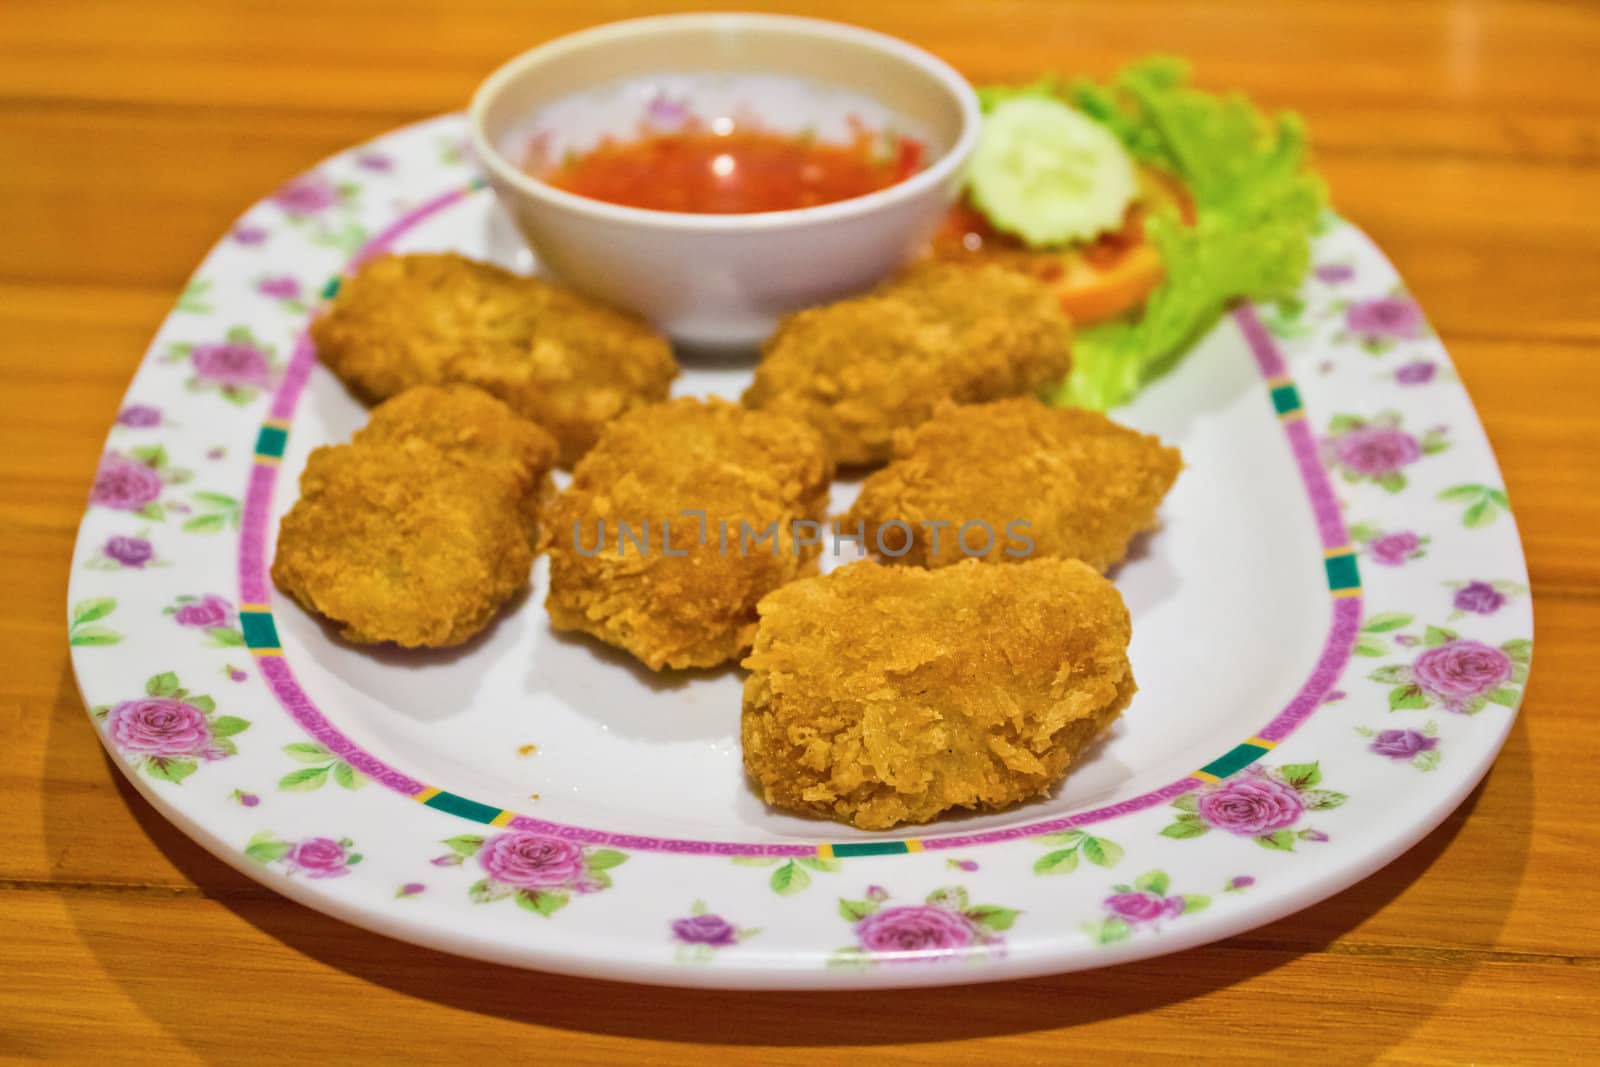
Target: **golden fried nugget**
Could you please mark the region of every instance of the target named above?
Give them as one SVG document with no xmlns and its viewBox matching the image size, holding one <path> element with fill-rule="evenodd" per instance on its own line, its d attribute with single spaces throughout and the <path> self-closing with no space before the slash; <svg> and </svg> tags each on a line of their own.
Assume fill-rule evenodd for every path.
<svg viewBox="0 0 1600 1067">
<path fill-rule="evenodd" d="M 893 562 L 938 568 L 972 556 L 1002 562 L 1042 556 L 1081 559 L 1101 571 L 1122 559 L 1134 535 L 1156 524 L 1156 510 L 1183 466 L 1179 451 L 1092 411 L 1049 407 L 1029 397 L 978 405 L 944 407 L 922 426 L 895 434 L 895 460 L 866 479 L 845 523 L 851 530 L 864 523 L 866 549 Z"/>
<path fill-rule="evenodd" d="M 940 402 L 973 403 L 1033 393 L 1066 377 L 1070 363 L 1071 326 L 1050 291 L 1038 281 L 998 266 L 973 267 L 946 263 L 920 266 L 864 296 L 800 312 L 785 319 L 766 345 L 752 385 L 742 397 L 748 407 L 791 414 L 820 429 L 837 464 L 881 463 L 889 458 L 893 430 L 914 427 L 930 417 Z"/>
<path fill-rule="evenodd" d="M 547 608 L 555 628 L 585 632 L 629 652 L 652 669 L 714 666 L 749 649 L 756 629 L 756 605 L 762 596 L 795 577 L 815 573 L 819 541 L 794 522 L 822 523 L 833 469 L 817 432 L 794 418 L 748 411 L 726 401 L 686 398 L 632 411 L 606 428 L 597 444 L 576 467 L 570 487 L 555 497 L 545 513 L 551 568 Z"/>
<path fill-rule="evenodd" d="M 679 370 L 667 342 L 643 321 L 544 280 L 525 277 L 454 254 L 411 254 L 376 257 L 344 283 L 326 314 L 313 321 L 311 332 L 320 360 L 365 400 L 379 402 L 415 385 L 460 382 L 483 388 L 553 433 L 561 446 L 561 465 L 568 466 L 593 444 L 601 425 L 632 407 L 665 399 Z"/>
<path fill-rule="evenodd" d="M 745 766 L 767 803 L 790 812 L 820 815 L 870 830 L 928 821 L 953 808 L 994 810 L 1046 793 L 1062 779 L 1069 765 L 1126 707 L 1136 690 L 1126 652 L 1131 633 L 1128 613 L 1115 587 L 1080 560 L 1041 559 L 1003 568 L 975 561 L 933 571 L 860 561 L 823 576 L 792 583 L 765 597 L 743 697 L 742 736 Z"/>
<path fill-rule="evenodd" d="M 484 463 L 537 473 L 534 491 L 524 495 L 523 517 L 530 540 L 536 540 L 540 510 L 552 487 L 548 472 L 556 463 L 560 446 L 541 426 L 517 415 L 506 404 L 474 386 L 415 386 L 374 409 L 366 426 L 353 435 L 353 445 L 392 445 L 416 437 L 431 443 L 453 458 L 472 464 Z"/>
<path fill-rule="evenodd" d="M 461 643 L 481 630 L 504 603 L 526 585 L 532 564 L 535 533 L 531 521 L 555 451 L 554 440 L 489 396 L 465 387 L 446 389 L 422 387 L 381 405 L 350 444 L 319 448 L 312 453 L 300 480 L 301 496 L 281 522 L 272 575 L 276 585 L 305 608 L 338 623 L 345 638 L 360 643 L 392 642 L 407 647 L 442 647 Z"/>
</svg>

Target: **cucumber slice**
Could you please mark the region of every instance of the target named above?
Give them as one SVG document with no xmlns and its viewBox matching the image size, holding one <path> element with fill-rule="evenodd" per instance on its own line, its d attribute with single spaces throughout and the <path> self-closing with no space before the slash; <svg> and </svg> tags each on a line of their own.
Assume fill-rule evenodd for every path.
<svg viewBox="0 0 1600 1067">
<path fill-rule="evenodd" d="M 1120 141 L 1103 126 L 1058 101 L 1042 97 L 1016 97 L 997 105 L 986 117 L 970 166 L 968 179 L 973 203 L 997 229 L 1015 234 L 1031 246 L 1040 247 L 1088 240 L 1122 226 L 1127 208 L 1137 194 L 1138 183 L 1134 163 Z"/>
</svg>

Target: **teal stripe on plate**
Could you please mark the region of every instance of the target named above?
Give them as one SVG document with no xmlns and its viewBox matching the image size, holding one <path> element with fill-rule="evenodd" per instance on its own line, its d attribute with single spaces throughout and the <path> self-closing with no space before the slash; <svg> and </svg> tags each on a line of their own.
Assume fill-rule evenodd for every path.
<svg viewBox="0 0 1600 1067">
<path fill-rule="evenodd" d="M 272 616 L 266 612 L 247 612 L 240 613 L 240 622 L 241 630 L 246 646 L 253 649 L 277 649 L 281 647 Z"/>
<path fill-rule="evenodd" d="M 1221 778 L 1228 777 L 1254 762 L 1269 750 L 1253 744 L 1244 743 L 1202 768 L 1202 772 Z"/>
<path fill-rule="evenodd" d="M 1359 588 L 1361 583 L 1356 558 L 1352 553 L 1325 558 L 1325 565 L 1330 590 L 1341 590 Z"/>
<path fill-rule="evenodd" d="M 441 792 L 424 802 L 427 806 L 482 823 L 488 823 L 501 814 L 501 810 L 448 792 Z"/>
<path fill-rule="evenodd" d="M 835 858 L 857 857 L 908 853 L 908 849 L 904 841 L 893 841 L 891 842 L 870 842 L 836 843 L 831 846 Z"/>
<path fill-rule="evenodd" d="M 263 426 L 259 432 L 255 450 L 257 455 L 281 458 L 284 453 L 288 431 L 282 428 L 269 426 Z"/>
</svg>

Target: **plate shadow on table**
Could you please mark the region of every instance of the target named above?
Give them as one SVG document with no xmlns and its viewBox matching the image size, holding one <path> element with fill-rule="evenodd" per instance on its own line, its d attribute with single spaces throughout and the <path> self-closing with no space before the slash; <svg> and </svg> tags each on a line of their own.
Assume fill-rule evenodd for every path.
<svg viewBox="0 0 1600 1067">
<path fill-rule="evenodd" d="M 202 893 L 257 929 L 309 958 L 304 989 L 315 992 L 325 968 L 454 1009 L 562 1030 L 655 1041 L 778 1046 L 880 1045 L 958 1040 L 1069 1027 L 1176 1005 L 1268 974 L 1306 955 L 1317 954 L 1388 906 L 1439 860 L 1488 788 L 1494 791 L 1493 832 L 1503 844 L 1496 864 L 1473 868 L 1474 896 L 1494 914 L 1477 947 L 1489 947 L 1505 921 L 1525 867 L 1532 820 L 1531 760 L 1525 723 L 1519 720 L 1493 772 L 1449 818 L 1415 847 L 1361 883 L 1295 915 L 1224 941 L 1159 959 L 1092 971 L 1013 981 L 987 991 L 969 986 L 870 992 L 870 1010 L 859 992 L 747 992 L 649 987 L 526 971 L 460 958 L 376 935 L 312 911 L 254 884 L 191 841 L 153 809 L 103 755 L 104 772 L 115 782 L 118 798 L 101 789 L 53 794 L 44 806 L 44 829 L 54 867 L 63 867 L 85 819 L 108 818 L 104 805 L 124 804 L 140 831 Z M 192 985 L 151 980 L 149 944 L 126 939 L 126 927 L 109 923 L 106 911 L 69 892 L 62 895 L 83 944 L 142 1010 L 178 1040 L 199 1051 L 216 1051 L 227 1020 L 193 1010 Z M 1408 994 L 1408 1010 L 1364 1013 L 1359 1022 L 1368 1048 L 1396 1044 L 1448 1003 L 1470 968 L 1436 968 Z M 99 750 L 69 674 L 62 678 L 47 753 L 47 780 L 62 780 Z M 1349 1014 L 1302 1007 L 1295 1022 L 1310 1047 L 1334 1047 L 1348 1036 Z M 795 1026 L 797 1012 L 826 1026 Z M 76 876 L 69 867 L 51 874 L 65 882 Z"/>
</svg>

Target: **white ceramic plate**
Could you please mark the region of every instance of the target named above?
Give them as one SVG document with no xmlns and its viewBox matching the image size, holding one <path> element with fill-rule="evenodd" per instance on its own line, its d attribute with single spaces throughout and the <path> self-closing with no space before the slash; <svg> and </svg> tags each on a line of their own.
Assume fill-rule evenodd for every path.
<svg viewBox="0 0 1600 1067">
<path fill-rule="evenodd" d="M 1124 719 L 1053 797 L 1008 812 L 876 835 L 768 811 L 744 783 L 738 740 L 740 671 L 654 676 L 590 642 L 552 632 L 542 611 L 543 579 L 481 639 L 455 652 L 416 655 L 349 648 L 273 589 L 267 575 L 276 529 L 308 452 L 359 427 L 364 412 L 317 362 L 302 332 L 319 295 L 362 254 L 450 248 L 529 271 L 534 265 L 463 156 L 464 123 L 453 115 L 408 128 L 332 159 L 251 209 L 204 262 L 153 342 L 110 435 L 76 550 L 69 605 L 75 669 L 94 723 L 121 768 L 163 814 L 219 857 L 297 901 L 379 932 L 460 954 L 574 974 L 672 984 L 804 988 L 959 983 L 1084 968 L 1162 954 L 1237 933 L 1306 906 L 1374 871 L 1434 828 L 1481 778 L 1509 731 L 1527 674 L 1532 632 L 1524 560 L 1490 447 L 1443 350 L 1386 260 L 1354 227 L 1330 217 L 1298 309 L 1240 309 L 1118 417 L 1182 447 L 1188 467 L 1163 508 L 1164 523 L 1115 574 L 1134 617 L 1133 663 L 1141 690 Z M 678 392 L 737 395 L 747 367 L 688 367 Z"/>
</svg>

